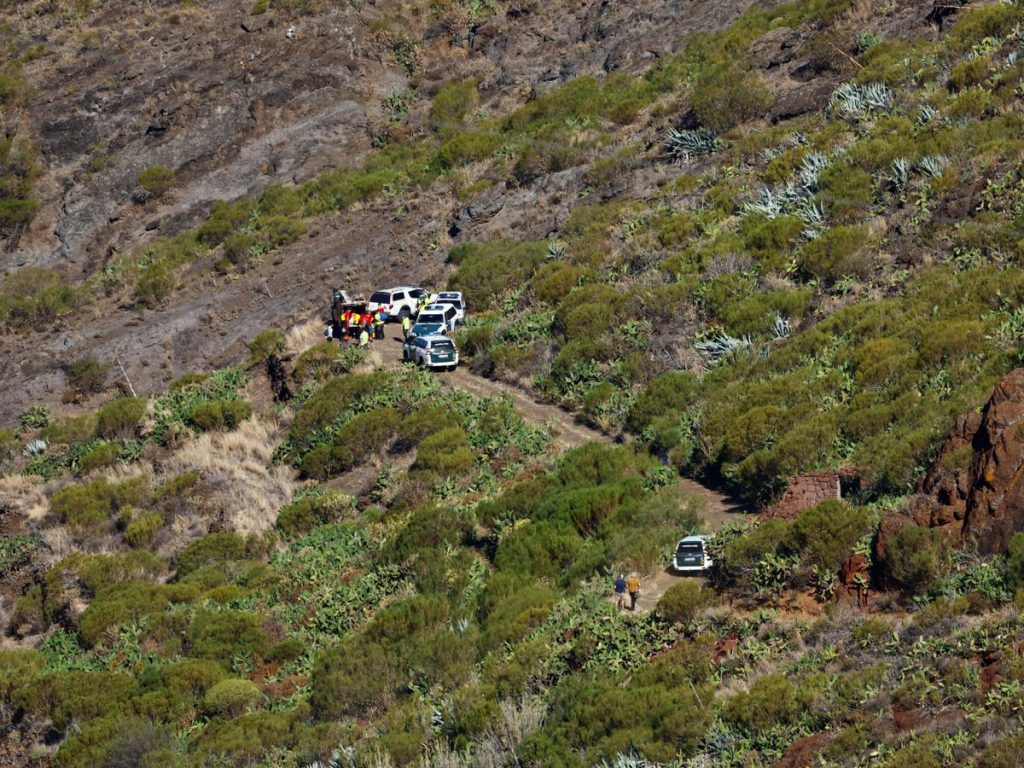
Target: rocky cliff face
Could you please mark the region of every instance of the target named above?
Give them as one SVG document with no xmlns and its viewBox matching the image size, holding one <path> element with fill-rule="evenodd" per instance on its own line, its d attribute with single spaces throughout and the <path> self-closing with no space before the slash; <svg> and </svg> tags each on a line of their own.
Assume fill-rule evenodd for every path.
<svg viewBox="0 0 1024 768">
<path fill-rule="evenodd" d="M 1024 381 L 1024 368 L 1018 368 L 1003 378 L 980 413 L 970 413 L 960 418 L 941 448 L 938 458 L 928 473 L 910 507 L 910 513 L 917 524 L 947 530 L 976 545 L 982 553 L 1004 552 L 1012 534 L 1024 528 Z"/>
</svg>

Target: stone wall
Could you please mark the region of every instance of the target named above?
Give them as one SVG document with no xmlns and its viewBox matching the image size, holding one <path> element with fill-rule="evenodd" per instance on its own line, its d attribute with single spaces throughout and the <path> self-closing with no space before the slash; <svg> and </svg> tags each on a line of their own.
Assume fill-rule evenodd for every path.
<svg viewBox="0 0 1024 768">
<path fill-rule="evenodd" d="M 840 478 L 846 473 L 837 470 L 793 477 L 781 499 L 764 513 L 765 518 L 793 519 L 803 512 L 827 500 L 841 498 Z"/>
</svg>

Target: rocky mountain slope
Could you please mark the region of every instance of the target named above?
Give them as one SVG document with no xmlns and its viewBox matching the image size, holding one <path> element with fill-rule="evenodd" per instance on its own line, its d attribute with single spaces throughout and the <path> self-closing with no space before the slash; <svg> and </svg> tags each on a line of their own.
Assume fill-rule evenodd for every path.
<svg viewBox="0 0 1024 768">
<path fill-rule="evenodd" d="M 1024 677 L 1024 531 L 1020 531 L 1024 322 L 1024 7 L 1018 2 L 939 3 L 824 0 L 744 5 L 676 2 L 541 4 L 528 0 L 383 3 L 258 0 L 244 9 L 224 3 L 22 2 L 2 5 L 0 227 L 3 231 L 0 450 L 0 763 L 40 766 L 648 767 L 653 766 L 1017 766 Z M 397 331 L 363 351 L 319 336 L 330 287 L 361 291 L 406 280 L 464 291 L 471 317 L 455 334 L 463 365 L 444 377 L 401 364 Z M 681 536 L 701 531 L 715 566 L 702 578 L 685 578 L 666 567 Z M 610 591 L 615 573 L 640 574 L 639 611 L 618 611 Z"/>
</svg>

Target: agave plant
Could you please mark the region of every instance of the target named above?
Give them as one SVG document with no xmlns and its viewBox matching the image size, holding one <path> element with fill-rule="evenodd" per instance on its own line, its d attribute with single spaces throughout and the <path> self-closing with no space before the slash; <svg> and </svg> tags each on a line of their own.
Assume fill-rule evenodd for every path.
<svg viewBox="0 0 1024 768">
<path fill-rule="evenodd" d="M 558 240 L 552 240 L 548 242 L 547 254 L 547 258 L 553 260 L 565 258 L 566 253 L 565 244 Z"/>
<path fill-rule="evenodd" d="M 697 351 L 705 355 L 710 363 L 714 364 L 742 352 L 752 349 L 752 341 L 748 334 L 741 337 L 734 337 L 724 332 L 720 332 L 717 336 L 694 344 Z"/>
<path fill-rule="evenodd" d="M 950 163 L 949 159 L 944 155 L 935 155 L 933 156 L 926 156 L 920 159 L 917 164 L 917 168 L 923 173 L 933 178 L 940 178 Z"/>
<path fill-rule="evenodd" d="M 781 340 L 789 337 L 792 332 L 791 320 L 777 313 L 770 325 L 770 329 L 775 339 Z"/>
<path fill-rule="evenodd" d="M 837 112 L 846 117 L 855 117 L 872 112 L 885 112 L 891 110 L 894 105 L 894 98 L 893 93 L 888 87 L 881 83 L 872 83 L 862 86 L 847 82 L 840 85 L 833 94 L 829 107 L 830 111 Z"/>
<path fill-rule="evenodd" d="M 890 178 L 894 188 L 898 191 L 905 189 L 909 184 L 910 178 L 911 164 L 905 157 L 898 157 L 892 161 L 891 165 Z"/>
<path fill-rule="evenodd" d="M 668 155 L 675 161 L 685 161 L 691 157 L 712 154 L 718 149 L 720 142 L 716 132 L 710 128 L 700 128 L 693 130 L 681 130 L 671 129 L 666 140 L 665 144 Z"/>
<path fill-rule="evenodd" d="M 817 191 L 820 174 L 829 166 L 830 162 L 826 156 L 816 152 L 812 152 L 803 158 L 798 174 L 800 181 L 807 190 L 812 191 Z"/>
<path fill-rule="evenodd" d="M 594 768 L 653 768 L 654 764 L 650 763 L 644 758 L 631 751 L 628 755 L 620 753 L 613 758 L 611 762 L 602 759 L 600 763 L 596 764 Z"/>
<path fill-rule="evenodd" d="M 925 104 L 920 107 L 916 121 L 917 126 L 923 126 L 927 124 L 938 115 L 938 110 L 934 107 L 928 104 Z"/>
</svg>

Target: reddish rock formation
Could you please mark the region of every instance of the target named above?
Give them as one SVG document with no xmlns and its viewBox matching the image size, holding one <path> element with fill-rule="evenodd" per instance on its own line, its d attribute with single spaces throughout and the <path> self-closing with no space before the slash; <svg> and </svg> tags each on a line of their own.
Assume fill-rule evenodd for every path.
<svg viewBox="0 0 1024 768">
<path fill-rule="evenodd" d="M 833 736 L 826 732 L 819 732 L 796 740 L 788 747 L 780 760 L 775 764 L 775 768 L 810 768 L 815 764 L 818 753 L 832 740 Z"/>
<path fill-rule="evenodd" d="M 801 513 L 818 505 L 827 500 L 841 498 L 840 479 L 853 473 L 847 470 L 838 470 L 799 476 L 791 479 L 787 488 L 778 502 L 763 513 L 764 518 L 794 519 Z"/>
<path fill-rule="evenodd" d="M 906 511 L 913 522 L 923 526 L 942 529 L 974 545 L 984 554 L 1004 551 L 1013 532 L 1024 529 L 1024 380 L 1024 367 L 1011 372 L 999 382 L 981 413 L 973 412 L 960 417 L 944 443 L 935 462 L 918 488 L 919 493 L 910 503 Z"/>
</svg>

